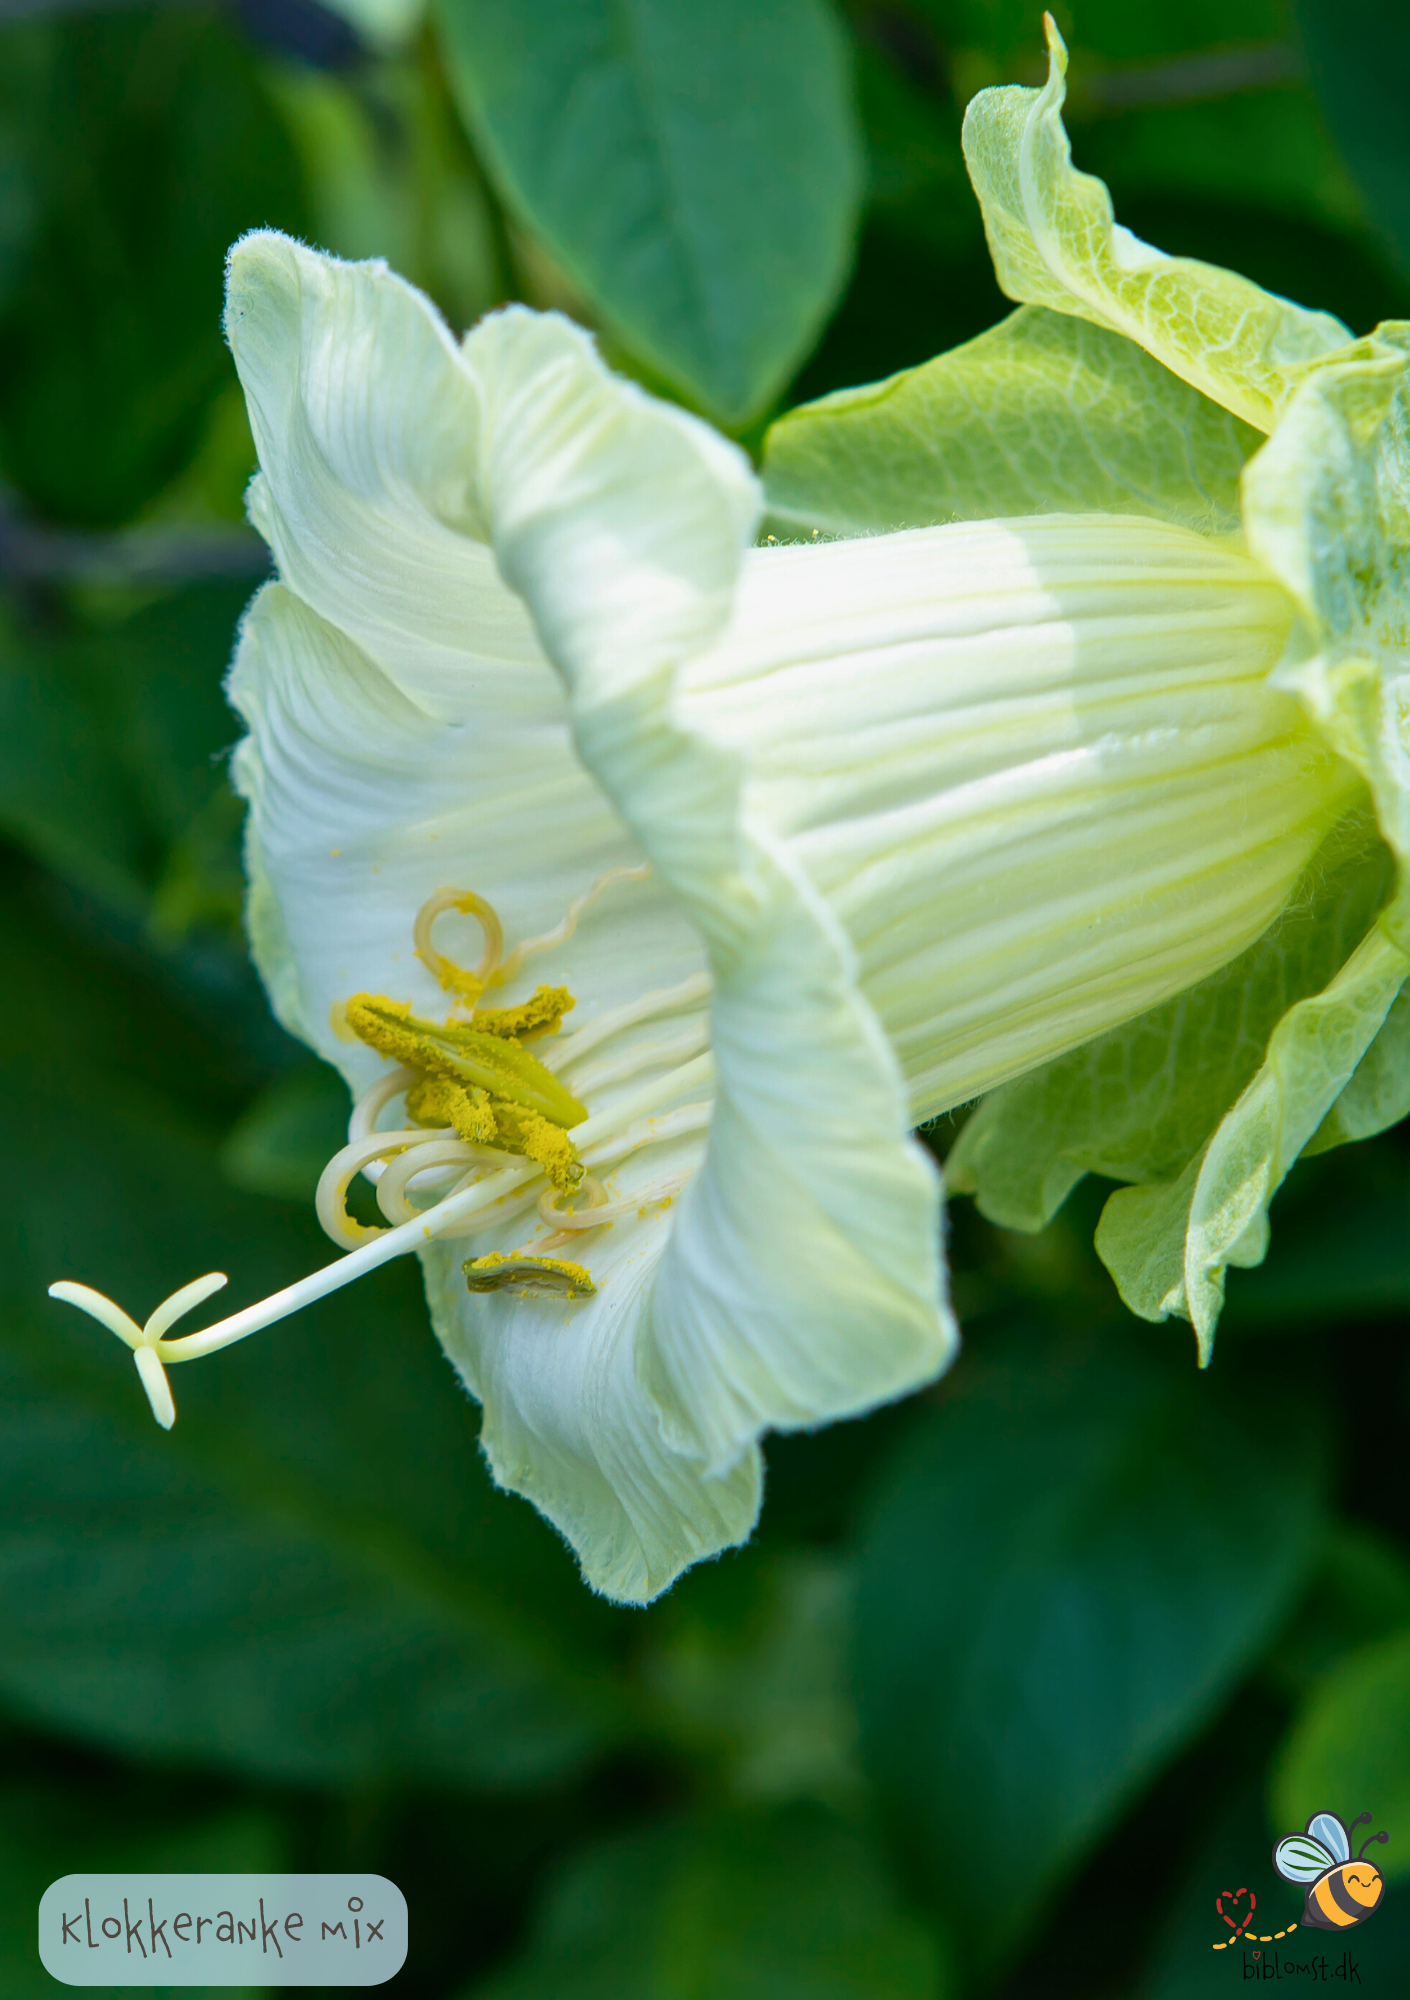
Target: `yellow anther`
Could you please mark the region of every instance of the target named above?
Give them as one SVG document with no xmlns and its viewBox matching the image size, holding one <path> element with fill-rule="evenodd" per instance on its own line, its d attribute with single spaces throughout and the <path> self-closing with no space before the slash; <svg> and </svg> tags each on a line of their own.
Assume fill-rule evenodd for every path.
<svg viewBox="0 0 1410 2000">
<path fill-rule="evenodd" d="M 563 1127 L 572 1127 L 587 1118 L 587 1111 L 533 1055 L 517 1043 L 462 1023 L 435 1024 L 412 1015 L 409 1005 L 380 996 L 359 993 L 347 1001 L 347 1019 L 359 1038 L 381 1053 L 426 1075 L 445 1077 L 476 1087 Z"/>
<path fill-rule="evenodd" d="M 583 1165 L 566 1131 L 535 1112 L 497 1099 L 494 1105 L 502 1145 L 541 1166 L 552 1186 L 563 1191 L 575 1190 L 583 1178 Z"/>
<path fill-rule="evenodd" d="M 566 987 L 551 987 L 539 986 L 529 999 L 514 1006 L 503 1008 L 476 1008 L 469 1024 L 475 1030 L 502 1038 L 519 1040 L 557 1033 L 564 1015 L 576 1006 L 575 998 Z"/>
<path fill-rule="evenodd" d="M 412 928 L 415 952 L 444 989 L 474 1003 L 494 976 L 503 954 L 503 927 L 492 905 L 473 892 L 443 887 L 427 900 L 418 911 Z M 470 915 L 480 923 L 484 938 L 483 955 L 474 971 L 467 970 L 434 947 L 431 934 L 436 919 L 451 910 Z"/>
<path fill-rule="evenodd" d="M 494 1145 L 498 1136 L 498 1122 L 487 1092 L 450 1077 L 426 1076 L 407 1091 L 407 1110 L 411 1117 L 428 1126 L 450 1125 L 461 1139 L 470 1144 Z"/>
<path fill-rule="evenodd" d="M 586 1267 L 566 1260 L 515 1253 L 492 1253 L 466 1262 L 463 1267 L 468 1289 L 475 1294 L 507 1289 L 571 1298 L 589 1297 L 595 1293 L 596 1287 Z"/>
</svg>

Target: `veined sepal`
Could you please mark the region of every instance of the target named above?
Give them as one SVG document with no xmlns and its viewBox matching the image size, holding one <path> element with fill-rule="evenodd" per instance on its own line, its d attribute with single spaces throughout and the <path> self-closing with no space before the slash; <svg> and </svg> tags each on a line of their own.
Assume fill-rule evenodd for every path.
<svg viewBox="0 0 1410 2000">
<path fill-rule="evenodd" d="M 1363 778 L 1378 837 L 1356 857 L 1354 824 L 1336 837 L 1290 902 L 1288 914 L 1243 958 L 1177 1000 L 990 1096 L 971 1121 L 950 1160 L 950 1186 L 974 1191 L 988 1214 L 1021 1227 L 1040 1227 L 1087 1170 L 1138 1183 L 1110 1198 L 1096 1242 L 1130 1309 L 1153 1320 L 1177 1313 L 1193 1321 L 1203 1362 L 1209 1359 L 1229 1265 L 1252 1266 L 1267 1252 L 1269 1202 L 1297 1157 L 1379 1131 L 1410 1112 L 1410 1009 L 1402 995 L 1410 964 L 1410 328 L 1395 324 L 1303 368 L 1269 442 L 1248 462 L 1241 485 L 1248 549 L 1286 588 L 1300 615 L 1269 681 L 1297 698 L 1329 747 Z M 1120 1103 L 1110 1085 L 1125 1070 Z"/>
<path fill-rule="evenodd" d="M 1350 342 L 1350 332 L 1330 314 L 1306 310 L 1236 274 L 1195 260 L 1168 256 L 1116 223 L 1108 190 L 1100 180 L 1075 169 L 1062 119 L 1068 51 L 1050 15 L 1044 17 L 1049 53 L 1049 77 L 1041 89 L 1007 86 L 983 90 L 968 104 L 962 140 L 1000 286 L 1012 298 L 1085 318 L 1129 337 L 1187 383 L 1260 430 L 1269 431 L 1309 365 Z"/>
</svg>

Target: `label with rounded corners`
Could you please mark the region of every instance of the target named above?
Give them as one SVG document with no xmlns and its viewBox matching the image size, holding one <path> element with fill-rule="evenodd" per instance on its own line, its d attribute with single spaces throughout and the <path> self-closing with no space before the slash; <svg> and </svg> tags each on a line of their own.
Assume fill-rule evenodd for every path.
<svg viewBox="0 0 1410 2000">
<path fill-rule="evenodd" d="M 330 1986 L 374 1986 L 391 1979 L 407 1958 L 408 1906 L 396 1885 L 378 1874 L 297 1874 L 96 1873 L 67 1875 L 50 1885 L 39 1902 L 38 1951 L 45 1969 L 60 1982 L 77 1986 Z"/>
</svg>

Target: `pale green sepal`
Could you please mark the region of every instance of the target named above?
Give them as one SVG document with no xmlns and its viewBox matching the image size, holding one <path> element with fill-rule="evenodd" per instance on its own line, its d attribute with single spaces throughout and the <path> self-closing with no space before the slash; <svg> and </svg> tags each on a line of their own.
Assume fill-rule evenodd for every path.
<svg viewBox="0 0 1410 2000">
<path fill-rule="evenodd" d="M 1303 1152 L 1306 1156 L 1374 1136 L 1410 1115 L 1410 992 L 1403 989 L 1346 1087 Z"/>
<path fill-rule="evenodd" d="M 1259 429 L 1268 431 L 1309 363 L 1348 343 L 1352 336 L 1335 317 L 1284 301 L 1240 276 L 1196 260 L 1168 257 L 1116 223 L 1107 189 L 1099 179 L 1074 170 L 1062 117 L 1067 59 L 1062 39 L 1048 19 L 1049 78 L 1041 91 L 1013 86 L 982 91 L 970 102 L 964 122 L 964 147 L 1001 289 L 1014 299 L 1077 315 L 1130 336 L 1177 375 Z"/>
<path fill-rule="evenodd" d="M 1239 528 L 1239 475 L 1262 435 L 1189 385 L 1124 336 L 1070 314 L 1027 305 L 971 342 L 878 384 L 838 392 L 789 413 L 770 429 L 764 446 L 763 475 L 770 516 L 779 527 L 852 535 L 946 523 L 958 519 L 1011 518 L 1038 512 L 1143 514 L 1217 536 Z"/>
<path fill-rule="evenodd" d="M 1295 694 L 1338 752 L 1363 774 L 1371 790 L 1383 834 L 1401 866 L 1401 893 L 1384 920 L 1391 935 L 1410 948 L 1410 533 L 1410 325 L 1387 324 L 1339 359 L 1313 371 L 1291 403 L 1277 433 L 1247 467 L 1243 483 L 1246 529 L 1251 551 L 1275 573 L 1302 608 L 1309 629 L 1301 653 L 1279 665 L 1273 680 Z"/>
<path fill-rule="evenodd" d="M 1175 1187 L 1123 1190 L 1109 1200 L 1097 1232 L 1097 1248 L 1132 1311 L 1150 1320 L 1181 1314 L 1194 1324 L 1202 1366 L 1210 1359 L 1228 1266 L 1253 1267 L 1265 1256 L 1269 1238 L 1268 1209 L 1274 1193 L 1351 1078 L 1410 973 L 1410 960 L 1377 924 L 1324 992 L 1297 1002 L 1274 1030 L 1264 1064 L 1211 1139 L 1196 1172 L 1190 1167 Z M 1177 1272 L 1172 1248 L 1182 1242 Z"/>
<path fill-rule="evenodd" d="M 1364 813 L 1347 817 L 1319 851 L 1291 893 L 1284 915 L 1254 945 L 1213 975 L 1148 1012 L 988 1094 L 965 1126 L 945 1164 L 950 1192 L 973 1192 L 983 1214 L 1003 1226 L 1034 1231 L 1046 1226 L 1073 1187 L 1087 1172 L 1139 1184 L 1148 1209 L 1203 1152 L 1210 1136 L 1263 1064 L 1270 1036 L 1291 1005 L 1324 989 L 1365 934 L 1392 888 L 1395 866 Z M 1178 1239 L 1168 1255 L 1178 1276 L 1182 1250 Z"/>
<path fill-rule="evenodd" d="M 1410 322 L 1388 322 L 1332 359 L 1309 370 L 1276 433 L 1249 464 L 1243 480 L 1243 505 L 1250 546 L 1295 597 L 1320 639 L 1404 651 L 1410 632 Z"/>
</svg>

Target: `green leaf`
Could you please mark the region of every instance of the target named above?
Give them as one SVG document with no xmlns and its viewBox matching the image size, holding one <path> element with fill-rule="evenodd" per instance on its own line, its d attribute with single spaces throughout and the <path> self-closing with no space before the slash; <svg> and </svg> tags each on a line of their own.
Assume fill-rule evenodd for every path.
<svg viewBox="0 0 1410 2000">
<path fill-rule="evenodd" d="M 469 129 L 511 203 L 613 333 L 664 380 L 728 425 L 741 425 L 781 391 L 838 295 L 850 257 L 861 181 L 859 145 L 842 33 L 826 0 L 715 0 L 704 9 L 688 0 L 547 0 L 529 9 L 511 0 L 438 0 L 448 77 Z"/>
<path fill-rule="evenodd" d="M 1369 220 L 1405 263 L 1410 263 L 1410 140 L 1403 111 L 1410 88 L 1410 19 L 1398 0 L 1299 0 L 1298 11 L 1313 87 L 1338 146 L 1364 192 Z"/>
<path fill-rule="evenodd" d="M 1223 1301 L 1225 1268 L 1257 1265 L 1267 1253 L 1270 1200 L 1305 1146 L 1336 1143 L 1336 1104 L 1349 1088 L 1348 1120 L 1367 1126 L 1395 1111 L 1395 1027 L 1380 1057 L 1371 1054 L 1407 974 L 1406 957 L 1373 921 L 1393 885 L 1390 857 L 1355 815 L 1326 843 L 1270 932 L 1229 966 L 1154 1010 L 990 1094 L 964 1128 L 946 1166 L 952 1192 L 974 1192 L 985 1215 L 1009 1227 L 1041 1229 L 1086 1172 L 1138 1184 L 1110 1197 L 1097 1230 L 1097 1247 L 1130 1310 L 1155 1321 L 1176 1313 L 1192 1320 L 1206 1362 Z M 1364 1084 L 1355 1081 L 1365 1062 L 1372 1066 Z"/>
<path fill-rule="evenodd" d="M 399 274 L 430 293 L 455 328 L 468 327 L 503 296 L 495 217 L 461 125 L 433 63 L 404 59 L 360 66 L 349 75 L 292 63 L 273 70 L 268 79 L 299 152 L 321 246 L 346 259 L 383 256 Z M 402 0 L 371 0 L 372 5 L 400 6 Z"/>
<path fill-rule="evenodd" d="M 1146 1318 L 1161 1320 L 1176 1312 L 1193 1322 L 1202 1364 L 1209 1361 L 1229 1264 L 1248 1268 L 1263 1261 L 1269 1242 L 1268 1208 L 1278 1188 L 1349 1082 L 1410 973 L 1410 959 L 1376 924 L 1326 988 L 1295 1003 L 1274 1028 L 1262 1066 L 1203 1148 L 1175 1183 L 1123 1190 L 1112 1196 L 1097 1227 L 1096 1246 L 1130 1309 Z"/>
<path fill-rule="evenodd" d="M 222 683 L 247 585 L 213 582 L 171 593 L 123 617 L 44 630 L 14 617 L 0 624 L 0 830 L 75 883 L 135 917 L 147 912 L 154 892 L 163 899 L 168 930 L 181 930 L 180 918 L 238 917 L 238 815 L 220 757 L 239 729 L 223 697 Z"/>
<path fill-rule="evenodd" d="M 799 1797 L 849 1804 L 861 1785 L 856 1763 L 856 1717 L 848 1683 L 848 1652 L 854 1583 L 849 1567 L 830 1552 L 797 1549 L 770 1553 L 758 1547 L 726 1566 L 703 1566 L 652 1611 L 640 1673 L 664 1725 L 686 1746 L 724 1772 L 735 1795 L 776 1802 Z"/>
<path fill-rule="evenodd" d="M 233 1186 L 255 1193 L 293 1201 L 312 1202 L 324 1166 L 347 1141 L 349 1089 L 330 1065 L 306 1064 L 288 1076 L 277 1079 L 251 1104 L 229 1133 L 221 1152 L 222 1169 Z"/>
<path fill-rule="evenodd" d="M 939 1898 L 985 1961 L 1012 1953 L 1040 1905 L 1151 1776 L 1208 1721 L 1284 1615 L 1315 1549 L 1321 1479 L 1318 1431 L 1308 1403 L 1288 1397 L 1215 1399 L 1209 1380 L 1134 1348 L 1128 1335 L 1065 1345 L 1047 1333 L 988 1341 L 960 1368 L 950 1400 L 921 1418 L 882 1485 L 863 1544 L 857 1628 L 864 1750 Z"/>
<path fill-rule="evenodd" d="M 571 1862 L 554 1885 L 531 1943 L 520 1962 L 475 1991 L 475 2000 L 942 2000 L 949 1989 L 936 1940 L 901 1910 L 874 1857 L 856 1832 L 821 1812 L 799 1808 L 771 1815 L 737 1812 L 643 1830 L 606 1843 Z"/>
<path fill-rule="evenodd" d="M 1101 182 L 1074 169 L 1061 115 L 1065 93 L 1066 51 L 1054 27 L 1049 29 L 1050 73 L 1042 91 L 1011 86 L 981 91 L 965 113 L 964 145 L 1001 286 L 1012 298 L 1080 316 L 1130 336 L 1184 380 L 1258 429 L 1269 430 L 1307 365 L 1351 340 L 1340 321 L 1280 299 L 1233 273 L 1160 252 L 1115 223 L 1109 193 Z"/>
<path fill-rule="evenodd" d="M 289 1865 L 279 1821 L 257 1807 L 236 1807 L 213 1813 L 156 1815 L 146 1801 L 133 1802 L 130 1776 L 125 1797 L 96 1787 L 66 1788 L 13 1784 L 0 1791 L 0 1985 L 8 2000 L 52 2000 L 56 1982 L 40 1963 L 35 1943 L 35 1913 L 43 1891 L 55 1880 L 70 1873 L 251 1872 L 279 1871 Z M 181 2000 L 261 2000 L 251 1988 L 213 1987 L 145 1988 L 156 2000 L 179 1995 Z"/>
<path fill-rule="evenodd" d="M 1261 1268 L 1244 1276 L 1230 1293 L 1225 1322 L 1239 1333 L 1278 1335 L 1314 1330 L 1321 1323 L 1377 1322 L 1396 1317 L 1410 1301 L 1410 1189 L 1401 1148 L 1394 1143 L 1373 1146 L 1350 1157 L 1306 1161 L 1294 1172 L 1280 1200 L 1276 1249 Z"/>
<path fill-rule="evenodd" d="M 160 491 L 195 449 L 205 415 L 231 372 L 219 333 L 224 252 L 251 225 L 279 222 L 297 231 L 304 219 L 297 170 L 287 134 L 257 80 L 246 47 L 218 15 L 180 9 L 134 7 L 6 28 L 0 65 L 0 119 L 20 136 L 35 219 L 0 318 L 0 459 L 6 475 L 48 516 L 101 524 L 124 520 Z"/>
<path fill-rule="evenodd" d="M 945 355 L 869 388 L 841 391 L 786 415 L 767 433 L 763 469 L 770 513 L 783 524 L 847 535 L 1045 511 L 1147 514 L 1210 533 L 1231 533 L 1239 522 L 1239 477 L 1260 435 L 1169 371 L 1134 342 L 1099 325 L 1040 307 L 1024 307 L 993 329 Z"/>
<path fill-rule="evenodd" d="M 0 1327 L 0 1536 L 0 1693 L 12 1709 L 64 1731 L 130 1751 L 201 1759 L 306 1784 L 401 1778 L 522 1788 L 576 1768 L 624 1721 L 607 1676 L 613 1620 L 580 1586 L 564 1551 L 527 1509 L 492 1490 L 476 1449 L 473 1416 L 434 1344 L 414 1271 L 404 1265 L 208 1362 L 172 1371 L 180 1417 L 170 1436 L 153 1426 L 124 1348 L 88 1319 L 44 1297 L 44 1285 L 62 1274 L 92 1282 L 140 1313 L 200 1270 L 231 1268 L 233 1304 L 253 1300 L 329 1260 L 329 1247 L 313 1226 L 229 1189 L 218 1172 L 216 1139 L 189 1115 L 186 1053 L 160 1003 L 123 1014 L 123 987 L 76 957 L 45 980 L 8 986 L 0 1081 L 0 1134 L 23 1166 L 0 1228 L 7 1287 Z M 157 1059 L 151 1081 L 121 1076 L 122 1044 L 150 1044 Z"/>
<path fill-rule="evenodd" d="M 1351 1520 L 1330 1523 L 1307 1594 L 1268 1655 L 1264 1673 L 1280 1691 L 1300 1698 L 1353 1650 L 1410 1626 L 1410 1565 L 1391 1540 Z"/>
<path fill-rule="evenodd" d="M 1304 1706 L 1280 1755 L 1272 1779 L 1271 1806 L 1279 1826 L 1299 1830 L 1313 1813 L 1330 1809 L 1346 1820 L 1365 1809 L 1373 1813 L 1369 1831 L 1386 1830 L 1390 1841 L 1368 1850 L 1388 1882 L 1410 1877 L 1410 1629 L 1359 1650 L 1337 1668 Z"/>
</svg>

